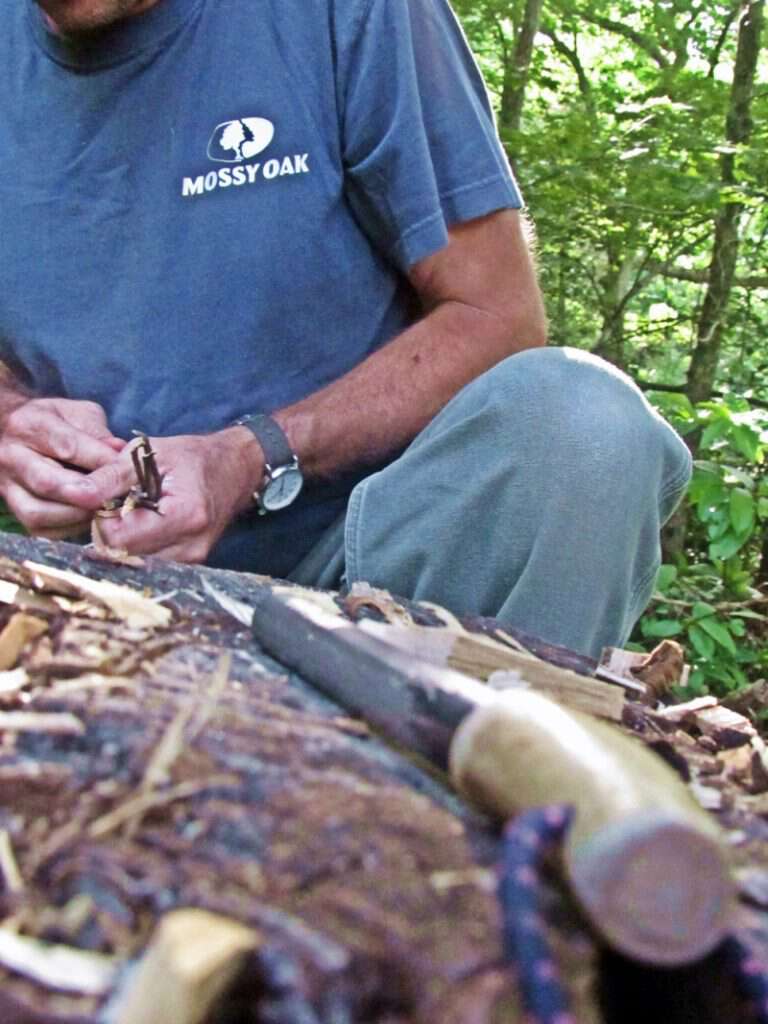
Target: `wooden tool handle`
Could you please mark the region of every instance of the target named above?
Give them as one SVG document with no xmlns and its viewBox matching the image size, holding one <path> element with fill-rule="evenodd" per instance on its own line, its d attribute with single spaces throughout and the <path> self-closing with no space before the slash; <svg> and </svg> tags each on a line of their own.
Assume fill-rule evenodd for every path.
<svg viewBox="0 0 768 1024">
<path fill-rule="evenodd" d="M 661 759 L 614 727 L 562 707 L 536 693 L 508 692 L 492 705 L 476 709 L 458 728 L 450 752 L 450 773 L 458 790 L 504 819 L 526 808 L 556 803 L 572 804 L 576 811 L 565 849 L 567 877 L 587 917 L 612 946 L 631 957 L 654 964 L 672 966 L 694 961 L 709 952 L 723 937 L 734 897 L 717 825 L 696 805 L 683 782 Z"/>
</svg>

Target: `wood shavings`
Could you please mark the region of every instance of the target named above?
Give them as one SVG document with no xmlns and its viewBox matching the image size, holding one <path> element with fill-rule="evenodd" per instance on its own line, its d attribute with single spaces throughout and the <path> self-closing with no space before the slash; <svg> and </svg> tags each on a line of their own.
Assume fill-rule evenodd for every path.
<svg viewBox="0 0 768 1024">
<path fill-rule="evenodd" d="M 612 678 L 640 693 L 640 699 L 652 704 L 668 695 L 673 685 L 685 686 L 689 677 L 690 667 L 684 663 L 684 655 L 682 647 L 674 641 L 664 640 L 649 654 L 612 647 L 608 647 L 603 650 L 596 675 L 606 678 Z"/>
<path fill-rule="evenodd" d="M 116 964 L 113 958 L 60 945 L 55 945 L 15 933 L 6 927 L 0 927 L 0 964 L 37 982 L 50 989 L 99 997 L 108 993 L 114 983 Z"/>
<path fill-rule="evenodd" d="M 351 589 L 343 599 L 343 607 L 353 620 L 358 618 L 362 610 L 373 610 L 382 616 L 389 623 L 411 624 L 413 620 L 410 614 L 403 605 L 397 602 L 388 591 L 376 588 L 363 581 L 353 583 Z"/>
<path fill-rule="evenodd" d="M 40 581 L 42 586 L 63 587 L 65 596 L 86 596 L 106 605 L 115 616 L 133 627 L 162 627 L 170 624 L 172 616 L 170 609 L 158 604 L 143 594 L 129 587 L 120 585 L 104 580 L 94 580 L 70 571 L 58 569 L 32 562 L 24 562 L 25 567 L 32 571 L 36 579 Z"/>
<path fill-rule="evenodd" d="M 749 743 L 756 734 L 754 726 L 742 715 L 721 706 L 716 706 L 699 710 L 693 714 L 692 719 L 696 727 L 705 735 L 712 737 L 717 743 L 719 747 L 728 749 L 738 747 Z"/>
<path fill-rule="evenodd" d="M 215 709 L 217 701 L 226 686 L 231 663 L 231 654 L 227 651 L 220 659 L 207 692 L 203 700 L 196 697 L 180 710 L 168 726 L 148 763 L 140 788 L 145 793 L 167 784 L 170 780 L 173 765 L 183 752 L 187 743 L 192 741 L 202 730 Z M 194 723 L 189 737 L 185 739 L 185 732 L 193 717 L 197 719 Z"/>
<path fill-rule="evenodd" d="M 717 707 L 718 703 L 717 698 L 709 696 L 694 699 L 684 703 L 670 706 L 659 710 L 655 712 L 658 717 L 672 723 L 681 724 L 688 720 L 692 720 L 692 716 L 696 713 L 704 709 Z"/>
<path fill-rule="evenodd" d="M 17 662 L 22 651 L 27 644 L 47 631 L 48 623 L 44 620 L 19 611 L 12 616 L 0 634 L 0 671 L 11 669 Z"/>
<path fill-rule="evenodd" d="M 27 732 L 46 733 L 56 735 L 82 735 L 85 731 L 85 727 L 82 721 L 74 715 L 66 712 L 50 712 L 10 711 L 0 713 L 0 732 Z"/>
<path fill-rule="evenodd" d="M 3 829 L 0 832 L 0 871 L 2 875 L 4 887 L 13 894 L 19 894 L 24 890 L 25 886 L 15 855 L 10 835 L 7 830 Z"/>
<path fill-rule="evenodd" d="M 118 689 L 135 690 L 140 684 L 136 679 L 125 676 L 116 676 L 93 673 L 88 673 L 73 679 L 50 680 L 48 691 L 52 696 L 63 696 L 85 690 L 105 690 Z"/>
<path fill-rule="evenodd" d="M 7 699 L 16 695 L 28 685 L 29 681 L 29 676 L 27 672 L 23 667 L 19 668 L 0 672 L 0 701 Z"/>
<path fill-rule="evenodd" d="M 182 783 L 166 791 L 144 793 L 134 797 L 92 822 L 88 829 L 88 833 L 91 838 L 101 838 L 126 824 L 136 817 L 140 817 L 149 811 L 175 802 L 184 800 L 216 787 L 237 786 L 240 780 L 235 775 L 217 775 L 205 780 Z"/>
<path fill-rule="evenodd" d="M 201 1024 L 242 965 L 245 957 L 259 946 L 263 940 L 259 933 L 237 921 L 199 909 L 192 908 L 174 911 L 163 918 L 157 928 L 148 949 L 117 1006 L 114 1018 L 117 1024 L 154 1024 L 158 1021 L 172 1021 L 176 1024 Z"/>
<path fill-rule="evenodd" d="M 713 811 L 718 811 L 722 809 L 724 800 L 722 791 L 713 787 L 706 786 L 696 781 L 689 783 L 689 787 L 695 799 L 704 810 Z"/>
<path fill-rule="evenodd" d="M 674 686 L 684 685 L 687 678 L 683 649 L 679 643 L 669 639 L 665 639 L 637 664 L 629 667 L 631 674 L 646 685 L 649 697 L 657 701 L 666 697 Z"/>
<path fill-rule="evenodd" d="M 460 887 L 473 886 L 488 892 L 495 892 L 498 883 L 496 873 L 489 869 L 473 867 L 468 869 L 458 870 L 446 870 L 434 872 L 429 877 L 430 884 L 438 893 L 448 892 Z"/>
</svg>

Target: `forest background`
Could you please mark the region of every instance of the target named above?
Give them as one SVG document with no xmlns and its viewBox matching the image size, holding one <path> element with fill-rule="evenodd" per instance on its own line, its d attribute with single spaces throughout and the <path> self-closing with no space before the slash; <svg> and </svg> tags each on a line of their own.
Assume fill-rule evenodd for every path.
<svg viewBox="0 0 768 1024">
<path fill-rule="evenodd" d="M 686 439 L 696 463 L 686 501 L 664 533 L 664 562 L 654 598 L 633 639 L 646 649 L 665 636 L 681 641 L 694 668 L 686 694 L 727 693 L 768 675 L 768 157 L 768 52 L 764 0 L 713 3 L 702 0 L 452 0 L 491 90 L 501 133 L 537 229 L 540 273 L 549 310 L 551 343 L 575 345 L 596 352 L 628 372 Z"/>
<path fill-rule="evenodd" d="M 694 454 L 695 470 L 686 500 L 667 529 L 657 591 L 632 640 L 646 649 L 667 636 L 681 640 L 693 665 L 687 696 L 711 691 L 721 695 L 768 676 L 768 158 L 768 55 L 764 0 L 731 2 L 686 0 L 452 0 L 491 90 L 501 135 L 517 173 L 537 231 L 538 262 L 549 311 L 551 343 L 575 345 L 596 352 L 628 372 L 684 436 Z M 18 528 L 0 506 L 0 528 Z"/>
</svg>

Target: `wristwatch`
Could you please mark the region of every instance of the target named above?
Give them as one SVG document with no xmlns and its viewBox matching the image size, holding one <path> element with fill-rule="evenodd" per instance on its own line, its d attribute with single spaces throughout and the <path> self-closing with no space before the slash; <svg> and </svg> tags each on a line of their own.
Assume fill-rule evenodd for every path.
<svg viewBox="0 0 768 1024">
<path fill-rule="evenodd" d="M 298 497 L 303 485 L 303 478 L 298 458 L 291 448 L 284 431 L 272 417 L 264 414 L 245 415 L 232 425 L 247 427 L 251 431 L 262 448 L 265 462 L 264 475 L 253 496 L 260 515 L 278 511 L 287 507 Z"/>
</svg>

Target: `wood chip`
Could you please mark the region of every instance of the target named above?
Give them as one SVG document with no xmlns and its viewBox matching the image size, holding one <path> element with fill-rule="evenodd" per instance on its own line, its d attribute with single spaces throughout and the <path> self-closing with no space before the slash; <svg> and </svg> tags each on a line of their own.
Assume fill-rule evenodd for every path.
<svg viewBox="0 0 768 1024">
<path fill-rule="evenodd" d="M 223 994 L 238 972 L 246 955 L 258 947 L 262 941 L 260 934 L 237 921 L 198 909 L 182 909 L 167 914 L 158 925 L 149 947 L 122 997 L 118 1000 L 110 1017 L 117 1024 L 156 1024 L 159 1020 L 177 1024 L 199 1024 L 208 1017 L 213 1005 Z"/>
<path fill-rule="evenodd" d="M 25 886 L 15 855 L 10 835 L 7 830 L 3 829 L 0 832 L 0 871 L 2 875 L 4 888 L 14 894 L 19 894 L 24 890 Z"/>
<path fill-rule="evenodd" d="M 46 620 L 19 611 L 12 616 L 0 634 L 0 671 L 11 669 L 17 662 L 22 651 L 27 644 L 47 631 L 48 625 Z"/>
<path fill-rule="evenodd" d="M 27 672 L 22 666 L 16 669 L 0 672 L 0 700 L 16 695 L 29 683 L 29 676 Z"/>
<path fill-rule="evenodd" d="M 699 710 L 693 714 L 692 719 L 697 728 L 705 735 L 710 737 L 716 741 L 719 747 L 729 749 L 748 744 L 756 734 L 754 726 L 742 715 L 721 706 L 718 706 Z"/>
<path fill-rule="evenodd" d="M 0 712 L 0 732 L 32 732 L 62 735 L 82 735 L 85 731 L 85 727 L 82 721 L 71 713 L 19 711 Z"/>
<path fill-rule="evenodd" d="M 43 586 L 55 588 L 62 587 L 66 596 L 85 596 L 97 601 L 108 607 L 116 617 L 133 627 L 162 627 L 170 624 L 172 616 L 171 610 L 132 588 L 120 585 L 104 580 L 94 580 L 80 574 L 28 561 L 23 564 Z"/>
<path fill-rule="evenodd" d="M 718 706 L 718 702 L 717 698 L 710 696 L 696 698 L 687 702 L 666 707 L 655 712 L 657 716 L 669 722 L 680 724 L 692 718 L 695 713 L 708 708 L 713 708 Z"/>
<path fill-rule="evenodd" d="M 50 989 L 66 992 L 99 997 L 106 995 L 112 987 L 117 969 L 115 960 L 110 957 L 60 945 L 52 944 L 18 934 L 5 927 L 0 927 L 0 964 Z"/>
<path fill-rule="evenodd" d="M 681 645 L 673 640 L 666 639 L 661 641 L 654 650 L 636 665 L 630 667 L 630 671 L 633 676 L 646 684 L 649 697 L 655 700 L 660 700 L 667 696 L 674 686 L 684 685 L 685 669 L 684 653 Z"/>
<path fill-rule="evenodd" d="M 388 622 L 392 623 L 409 624 L 413 622 L 411 615 L 403 605 L 396 601 L 388 591 L 376 588 L 363 581 L 356 581 L 343 600 L 344 607 L 351 618 L 356 619 L 362 610 L 369 609 L 378 613 Z"/>
</svg>

